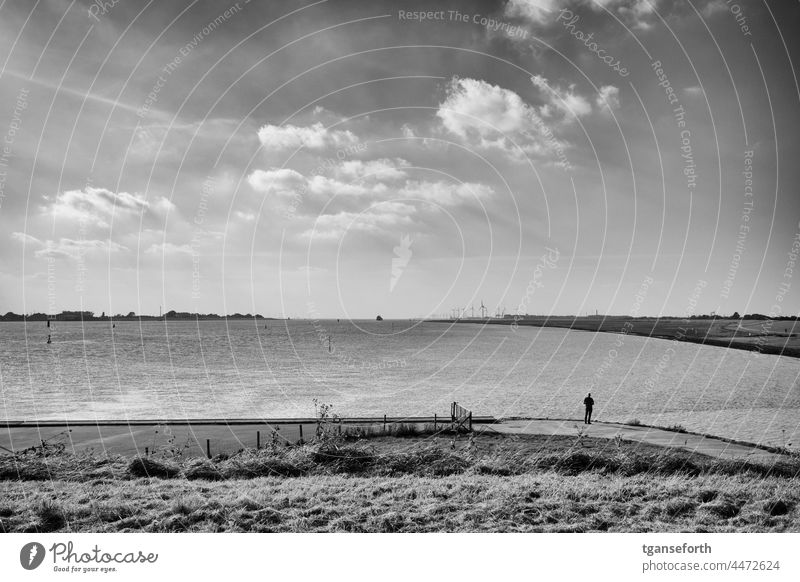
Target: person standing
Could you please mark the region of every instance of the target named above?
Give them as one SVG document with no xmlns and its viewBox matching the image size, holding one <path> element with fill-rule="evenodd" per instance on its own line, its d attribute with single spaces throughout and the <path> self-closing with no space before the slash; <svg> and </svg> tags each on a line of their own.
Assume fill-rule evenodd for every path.
<svg viewBox="0 0 800 582">
<path fill-rule="evenodd" d="M 588 393 L 587 397 L 583 400 L 585 407 L 585 415 L 584 424 L 591 424 L 591 419 L 594 402 L 593 398 L 591 397 L 591 393 Z"/>
</svg>

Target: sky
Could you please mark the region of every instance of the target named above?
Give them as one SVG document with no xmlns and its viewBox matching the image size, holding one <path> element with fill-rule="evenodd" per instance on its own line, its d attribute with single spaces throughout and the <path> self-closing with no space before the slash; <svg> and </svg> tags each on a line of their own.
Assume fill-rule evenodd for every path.
<svg viewBox="0 0 800 582">
<path fill-rule="evenodd" d="M 560 314 L 673 315 L 751 313 L 797 315 L 800 310 L 800 237 L 798 80 L 800 8 L 799 2 L 631 0 L 530 0 L 438 2 L 276 1 L 265 2 L 5 0 L 0 12 L 0 312 L 48 312 L 81 309 L 97 313 L 234 312 L 298 318 L 406 318 L 471 313 Z"/>
</svg>

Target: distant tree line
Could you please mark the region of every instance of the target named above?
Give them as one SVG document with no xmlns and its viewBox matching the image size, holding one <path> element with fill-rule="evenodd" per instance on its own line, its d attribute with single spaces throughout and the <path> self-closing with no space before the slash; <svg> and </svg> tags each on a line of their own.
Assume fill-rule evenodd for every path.
<svg viewBox="0 0 800 582">
<path fill-rule="evenodd" d="M 208 314 L 184 312 L 179 312 L 172 310 L 162 316 L 146 315 L 138 315 L 132 311 L 126 314 L 107 315 L 103 312 L 99 317 L 90 311 L 63 311 L 54 315 L 38 312 L 30 314 L 17 314 L 13 312 L 8 312 L 4 315 L 0 315 L 0 321 L 20 322 L 25 321 L 111 321 L 140 320 L 194 320 L 245 319 L 276 319 L 274 318 L 266 318 L 259 314 L 247 314 L 235 313 L 231 315 Z"/>
</svg>

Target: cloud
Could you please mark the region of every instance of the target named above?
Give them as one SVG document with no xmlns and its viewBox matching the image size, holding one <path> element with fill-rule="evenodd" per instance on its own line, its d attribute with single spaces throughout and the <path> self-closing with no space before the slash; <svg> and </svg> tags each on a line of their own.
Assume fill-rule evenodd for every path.
<svg viewBox="0 0 800 582">
<path fill-rule="evenodd" d="M 33 254 L 38 258 L 63 258 L 78 259 L 88 254 L 119 252 L 128 250 L 127 248 L 117 243 L 107 240 L 83 239 L 78 240 L 66 238 L 60 238 L 57 242 L 49 240 L 42 244 L 45 246 Z"/>
<path fill-rule="evenodd" d="M 154 211 L 165 212 L 175 207 L 168 199 L 162 197 L 156 198 L 153 205 L 141 195 L 124 192 L 115 193 L 104 188 L 87 187 L 83 190 L 70 190 L 58 194 L 52 199 L 46 198 L 49 203 L 42 207 L 42 213 L 51 214 L 58 220 L 72 220 L 102 227 L 108 227 L 112 218 L 118 220 L 128 216 L 138 216 L 144 213 Z"/>
<path fill-rule="evenodd" d="M 373 180 L 344 181 L 319 175 L 307 177 L 291 169 L 256 170 L 247 178 L 250 185 L 259 192 L 285 198 L 300 198 L 313 197 L 321 201 L 355 199 L 368 203 L 386 201 L 395 198 L 409 198 L 434 202 L 450 206 L 480 199 L 486 199 L 494 193 L 491 187 L 478 183 L 469 183 L 457 184 L 442 182 L 407 180 L 398 181 L 407 174 L 397 169 L 397 164 L 408 163 L 403 160 L 380 159 L 351 165 L 342 174 L 355 177 L 368 176 L 374 171 Z"/>
<path fill-rule="evenodd" d="M 327 149 L 347 148 L 360 142 L 358 137 L 348 130 L 330 130 L 324 127 L 320 121 L 312 125 L 303 127 L 291 125 L 280 126 L 272 125 L 262 126 L 258 131 L 258 138 L 264 148 L 271 151 L 281 151 L 295 149 L 302 147 L 312 151 L 323 151 Z"/>
<path fill-rule="evenodd" d="M 533 84 L 539 91 L 541 96 L 546 103 L 538 109 L 542 117 L 571 121 L 589 115 L 592 111 L 592 106 L 589 100 L 575 92 L 575 85 L 571 85 L 565 88 L 549 83 L 547 79 L 540 75 L 534 75 L 531 79 Z"/>
<path fill-rule="evenodd" d="M 555 15 L 562 10 L 573 12 L 586 5 L 595 12 L 609 11 L 618 15 L 629 25 L 639 29 L 648 29 L 652 27 L 651 20 L 658 6 L 658 0 L 509 0 L 505 6 L 504 15 L 510 18 L 520 18 L 537 25 L 555 25 Z"/>
<path fill-rule="evenodd" d="M 11 238 L 17 241 L 22 243 L 23 245 L 42 246 L 44 243 L 37 238 L 25 233 L 17 232 L 11 232 Z"/>
<path fill-rule="evenodd" d="M 716 14 L 728 11 L 728 7 L 723 0 L 710 0 L 702 9 L 702 14 L 706 17 L 710 17 Z"/>
<path fill-rule="evenodd" d="M 285 195 L 293 195 L 296 190 L 306 183 L 304 176 L 295 170 L 284 168 L 279 169 L 263 170 L 258 169 L 252 172 L 247 178 L 247 182 L 252 188 L 258 192 L 266 194 Z"/>
<path fill-rule="evenodd" d="M 521 18 L 538 23 L 543 23 L 551 19 L 558 6 L 557 0 L 509 0 L 505 7 L 505 16 L 512 18 Z"/>
<path fill-rule="evenodd" d="M 595 101 L 596 106 L 601 110 L 616 110 L 620 108 L 619 88 L 611 85 L 606 85 L 601 87 Z"/>
<path fill-rule="evenodd" d="M 405 178 L 407 174 L 402 168 L 410 166 L 409 162 L 403 159 L 398 158 L 392 159 L 383 158 L 379 159 L 366 161 L 356 160 L 346 160 L 336 167 L 334 173 L 339 178 L 354 180 L 358 180 L 369 179 L 387 181 L 397 180 Z"/>
<path fill-rule="evenodd" d="M 368 187 L 363 185 L 350 182 L 345 182 L 319 175 L 307 177 L 294 170 L 282 168 L 284 169 L 255 170 L 248 176 L 247 181 L 254 190 L 261 193 L 281 197 L 288 197 L 303 196 L 310 194 L 329 197 L 342 196 L 363 196 L 373 193 L 380 193 L 386 189 L 383 184 L 373 184 Z"/>
<path fill-rule="evenodd" d="M 339 240 L 348 233 L 358 232 L 376 235 L 387 232 L 393 232 L 400 228 L 409 228 L 415 225 L 416 221 L 412 218 L 419 210 L 413 205 L 402 202 L 394 201 L 376 204 L 361 212 L 344 211 L 333 214 L 326 214 L 318 216 L 312 228 L 305 231 L 301 235 L 307 238 L 318 238 L 334 240 Z"/>
<path fill-rule="evenodd" d="M 446 131 L 458 137 L 469 146 L 479 149 L 497 149 L 517 161 L 523 161 L 529 155 L 545 156 L 566 145 L 556 140 L 550 128 L 546 127 L 535 108 L 525 103 L 516 92 L 480 80 L 465 78 L 452 80 L 448 88 L 447 96 L 436 113 Z"/>
<path fill-rule="evenodd" d="M 703 90 L 698 86 L 690 86 L 683 89 L 684 94 L 689 97 L 699 97 L 704 95 Z"/>
<path fill-rule="evenodd" d="M 404 198 L 424 200 L 445 206 L 452 206 L 465 202 L 479 199 L 484 200 L 494 195 L 494 190 L 487 185 L 476 183 L 467 183 L 457 184 L 442 182 L 433 183 L 424 181 L 420 182 L 410 181 L 399 192 L 399 197 Z"/>
<path fill-rule="evenodd" d="M 619 14 L 627 23 L 635 28 L 642 29 L 648 29 L 652 27 L 651 18 L 657 9 L 658 0 L 590 0 L 586 3 L 594 10 L 599 11 L 607 10 Z"/>
</svg>

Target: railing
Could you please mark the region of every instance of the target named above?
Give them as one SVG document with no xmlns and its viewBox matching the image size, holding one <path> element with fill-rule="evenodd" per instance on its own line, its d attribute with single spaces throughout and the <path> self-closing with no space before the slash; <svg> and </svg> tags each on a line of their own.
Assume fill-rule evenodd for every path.
<svg viewBox="0 0 800 582">
<path fill-rule="evenodd" d="M 453 402 L 451 406 L 451 419 L 453 430 L 465 430 L 472 431 L 472 412 L 464 407 L 460 406 L 457 402 Z"/>
</svg>

